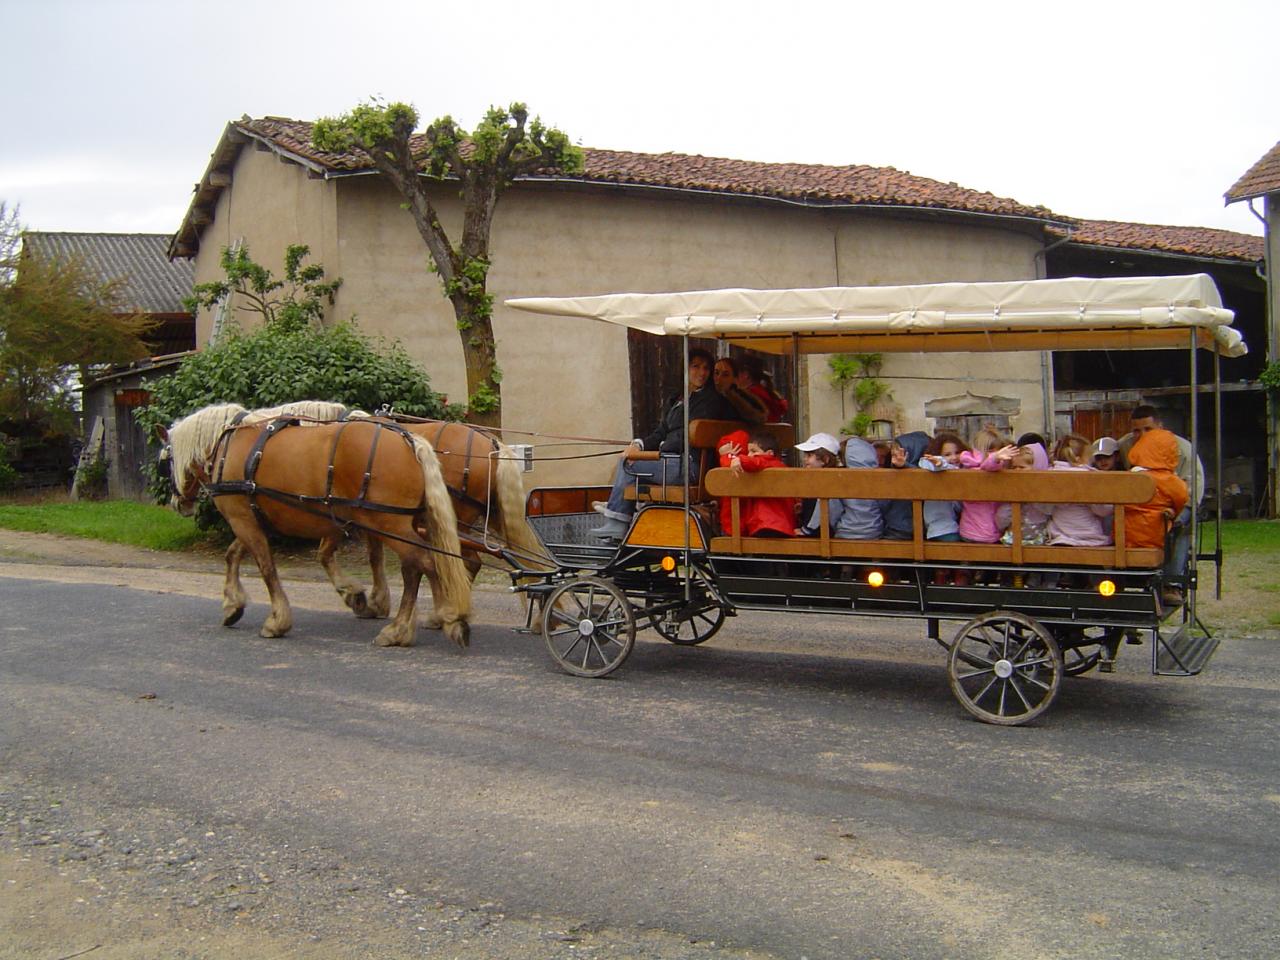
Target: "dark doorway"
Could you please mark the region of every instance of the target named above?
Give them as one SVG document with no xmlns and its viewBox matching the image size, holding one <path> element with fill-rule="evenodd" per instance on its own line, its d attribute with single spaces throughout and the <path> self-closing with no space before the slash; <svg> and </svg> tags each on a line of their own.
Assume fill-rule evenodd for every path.
<svg viewBox="0 0 1280 960">
<path fill-rule="evenodd" d="M 642 436 L 653 429 L 673 399 L 680 395 L 684 384 L 684 354 L 683 339 L 677 336 L 663 337 L 628 329 L 629 362 L 631 381 L 631 413 L 633 436 Z M 768 354 L 756 354 L 762 358 L 764 368 L 770 375 L 778 392 L 786 399 L 791 410 L 795 410 L 791 357 Z M 690 337 L 690 348 L 700 347 L 717 356 L 720 345 L 716 340 Z M 736 358 L 744 356 L 750 351 L 731 346 L 730 355 Z"/>
</svg>

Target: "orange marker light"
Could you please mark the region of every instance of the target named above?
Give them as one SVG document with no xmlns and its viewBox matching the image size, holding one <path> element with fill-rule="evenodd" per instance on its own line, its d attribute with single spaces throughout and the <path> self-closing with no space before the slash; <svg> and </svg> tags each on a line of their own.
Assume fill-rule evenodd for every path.
<svg viewBox="0 0 1280 960">
<path fill-rule="evenodd" d="M 1100 595 L 1104 597 L 1110 597 L 1116 592 L 1116 586 L 1114 582 L 1108 579 L 1104 579 L 1099 583 L 1097 588 Z"/>
<path fill-rule="evenodd" d="M 878 588 L 882 586 L 885 578 L 882 572 L 873 570 L 868 574 L 867 579 L 868 584 L 874 588 Z"/>
<path fill-rule="evenodd" d="M 661 559 L 661 568 L 667 573 L 674 571 L 676 567 L 676 560 L 674 556 L 666 555 Z"/>
</svg>

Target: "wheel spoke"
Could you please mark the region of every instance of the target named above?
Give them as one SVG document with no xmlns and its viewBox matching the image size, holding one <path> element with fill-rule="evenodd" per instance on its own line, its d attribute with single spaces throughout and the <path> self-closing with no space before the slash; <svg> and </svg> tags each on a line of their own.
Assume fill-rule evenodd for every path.
<svg viewBox="0 0 1280 960">
<path fill-rule="evenodd" d="M 994 673 L 994 669 L 984 669 L 966 673 L 955 673 L 957 680 L 965 680 Z"/>
<path fill-rule="evenodd" d="M 1024 695 L 1020 686 L 1012 676 L 1009 680 L 1009 684 L 1022 702 L 1026 712 L 1030 712 L 1034 708 Z"/>
</svg>

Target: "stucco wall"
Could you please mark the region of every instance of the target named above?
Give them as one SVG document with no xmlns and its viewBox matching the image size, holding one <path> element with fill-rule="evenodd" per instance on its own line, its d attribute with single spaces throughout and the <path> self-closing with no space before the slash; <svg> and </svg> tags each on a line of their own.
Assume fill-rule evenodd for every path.
<svg viewBox="0 0 1280 960">
<path fill-rule="evenodd" d="M 336 196 L 331 184 L 308 178 L 303 167 L 282 161 L 274 154 L 248 145 L 240 151 L 233 169 L 232 183 L 218 197 L 213 222 L 202 230 L 199 251 L 194 262 L 194 282 L 198 284 L 224 278 L 219 265 L 221 250 L 240 241 L 248 247 L 254 260 L 282 276 L 285 247 L 302 242 L 311 246 L 310 262 L 323 263 L 330 278 L 340 275 L 331 262 L 336 247 L 334 210 Z M 201 310 L 196 317 L 196 347 L 206 346 L 214 323 L 214 311 Z M 237 310 L 236 318 L 249 325 L 258 315 Z"/>
<path fill-rule="evenodd" d="M 613 469 L 610 459 L 548 460 L 607 448 L 556 446 L 550 434 L 625 439 L 632 435 L 626 332 L 603 324 L 520 314 L 501 305 L 507 297 L 748 286 L 759 287 L 1025 278 L 1033 276 L 1037 242 L 1023 232 L 961 221 L 944 223 L 851 211 L 816 210 L 763 203 L 694 198 L 659 192 L 636 194 L 519 184 L 501 199 L 494 223 L 490 288 L 496 299 L 495 324 L 509 442 L 529 441 L 514 430 L 537 432 L 539 462 L 530 481 L 540 485 L 605 479 Z M 394 191 L 377 177 L 361 176 L 321 182 L 265 153 L 246 147 L 235 168 L 235 188 L 221 197 L 215 222 L 202 236 L 196 282 L 214 277 L 218 247 L 243 235 L 256 256 L 275 268 L 287 242 L 307 241 L 331 275 L 344 278 L 333 316 L 357 315 L 364 331 L 397 339 L 428 369 L 434 386 L 457 402 L 466 399 L 462 354 L 451 308 L 428 269 L 425 247 Z M 1043 421 L 1038 354 L 989 357 L 890 357 L 882 372 L 904 413 L 903 428 L 926 427 L 924 401 L 964 392 L 1005 394 L 1022 400 L 1021 429 L 1037 428 Z M 826 362 L 809 357 L 801 382 L 814 430 L 840 428 L 839 398 L 826 381 Z M 448 189 L 437 192 L 442 219 L 456 234 L 459 215 L 457 196 Z M 208 338 L 209 318 L 200 318 L 200 343 Z"/>
</svg>

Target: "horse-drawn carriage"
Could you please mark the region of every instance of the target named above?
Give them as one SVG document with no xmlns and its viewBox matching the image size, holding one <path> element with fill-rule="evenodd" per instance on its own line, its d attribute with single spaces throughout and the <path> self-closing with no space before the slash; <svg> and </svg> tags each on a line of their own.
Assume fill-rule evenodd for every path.
<svg viewBox="0 0 1280 960">
<path fill-rule="evenodd" d="M 674 644 L 699 644 L 713 637 L 729 615 L 755 610 L 919 619 L 946 650 L 952 692 L 969 712 L 988 723 L 1021 724 L 1041 715 L 1056 699 L 1062 678 L 1112 664 L 1121 640 L 1148 637 L 1154 674 L 1188 676 L 1201 672 L 1219 642 L 1196 619 L 1196 558 L 1221 562 L 1220 519 L 1212 553 L 1192 556 L 1182 570 L 1167 571 L 1165 550 L 1126 545 L 1123 506 L 1150 501 L 1156 485 L 1143 473 L 1002 473 L 869 470 L 770 470 L 741 476 L 705 463 L 708 448 L 737 424 L 685 421 L 686 457 L 704 458 L 703 471 L 670 487 L 637 478 L 631 496 L 641 502 L 629 529 L 616 545 L 593 539 L 591 502 L 606 491 L 591 487 L 535 489 L 529 494 L 527 515 L 556 567 L 523 586 L 552 657 L 569 673 L 598 678 L 620 667 L 633 648 L 637 630 L 649 627 Z M 1215 464 L 1221 464 L 1219 355 L 1238 356 L 1246 349 L 1208 276 L 1063 280 L 804 290 L 732 290 L 507 301 L 514 308 L 550 315 L 587 318 L 684 339 L 687 366 L 689 337 L 716 338 L 750 350 L 791 354 L 1176 349 L 1189 352 L 1191 442 L 1198 438 L 1196 351 L 1207 348 L 1213 356 Z M 1110 504 L 1115 507 L 1114 544 L 1102 547 L 1024 545 L 1021 530 L 1026 505 L 1046 503 Z M 935 500 L 979 500 L 1011 503 L 1010 544 L 949 543 L 924 540 L 922 504 Z M 838 540 L 827 531 L 825 500 L 843 497 L 910 501 L 914 518 L 912 540 Z M 745 497 L 818 497 L 824 512 L 818 538 L 744 537 L 738 503 Z M 717 534 L 704 507 L 712 497 L 731 501 L 731 523 Z M 932 574 L 939 567 L 964 567 L 971 583 L 936 583 Z M 1185 590 L 1186 604 L 1167 610 L 1161 596 L 1171 584 Z M 1060 589 L 1025 586 L 1048 573 L 1074 584 Z M 795 441 L 790 425 L 771 425 L 786 445 Z M 949 640 L 940 632 L 943 621 L 961 623 Z M 1190 543 L 1199 543 L 1192 510 Z"/>
</svg>

